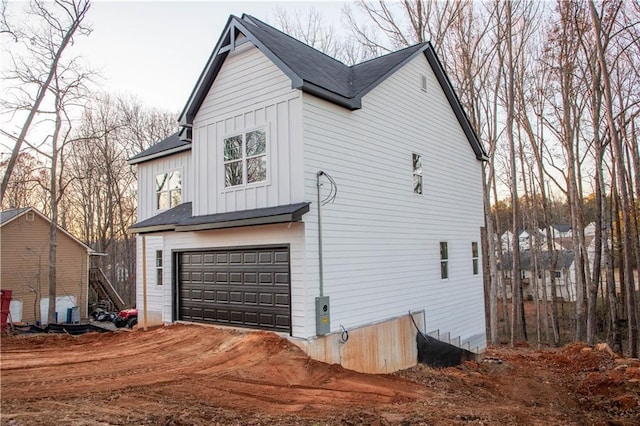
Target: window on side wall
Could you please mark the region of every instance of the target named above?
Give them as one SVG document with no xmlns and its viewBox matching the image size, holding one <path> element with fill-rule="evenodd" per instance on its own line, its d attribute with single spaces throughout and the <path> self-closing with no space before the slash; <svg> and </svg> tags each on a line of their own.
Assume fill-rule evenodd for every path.
<svg viewBox="0 0 640 426">
<path fill-rule="evenodd" d="M 415 194 L 422 194 L 423 192 L 422 160 L 421 155 L 414 153 L 412 154 L 413 174 L 413 189 Z"/>
<path fill-rule="evenodd" d="M 223 142 L 224 156 L 225 186 L 226 188 L 263 182 L 267 182 L 267 137 L 265 128 L 260 128 L 252 131 L 245 132 L 225 138 Z"/>
<path fill-rule="evenodd" d="M 472 242 L 472 247 L 471 245 L 472 253 L 472 267 L 473 275 L 478 275 L 479 273 L 479 264 L 478 247 L 478 243 L 476 242 Z"/>
<path fill-rule="evenodd" d="M 446 242 L 440 242 L 440 255 L 441 275 L 441 279 L 448 279 L 448 259 L 449 261 L 448 252 L 448 243 Z"/>
<path fill-rule="evenodd" d="M 156 255 L 155 259 L 156 265 L 156 284 L 159 285 L 163 285 L 163 281 L 162 276 L 163 278 L 162 270 L 163 272 L 163 254 L 162 250 L 156 250 Z"/>
<path fill-rule="evenodd" d="M 182 199 L 181 194 L 181 188 L 182 184 L 181 179 L 181 175 L 179 171 L 173 171 L 165 173 L 156 176 L 156 209 L 161 210 L 166 210 L 175 207 L 180 204 Z"/>
</svg>

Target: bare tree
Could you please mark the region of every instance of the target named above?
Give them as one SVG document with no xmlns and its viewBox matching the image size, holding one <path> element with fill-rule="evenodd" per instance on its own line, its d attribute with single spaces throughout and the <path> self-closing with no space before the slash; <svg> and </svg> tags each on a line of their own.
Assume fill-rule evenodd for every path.
<svg viewBox="0 0 640 426">
<path fill-rule="evenodd" d="M 17 105 L 10 106 L 10 110 L 27 109 L 28 114 L 15 141 L 15 145 L 6 167 L 0 188 L 0 204 L 3 199 L 22 146 L 56 75 L 66 49 L 72 42 L 75 34 L 88 35 L 91 30 L 83 22 L 90 7 L 90 0 L 57 0 L 53 7 L 40 0 L 33 0 L 28 11 L 29 16 L 37 23 L 22 29 L 15 29 L 10 26 L 6 14 L 6 3 L 2 3 L 1 33 L 8 34 L 26 51 L 25 56 L 17 56 L 10 52 L 13 68 L 5 78 L 19 83 L 22 96 Z M 36 94 L 29 93 L 26 87 L 33 86 Z"/>
<path fill-rule="evenodd" d="M 605 47 L 608 41 L 608 35 L 602 32 L 602 20 L 592 0 L 588 3 L 599 66 L 602 80 L 605 112 L 609 136 L 611 140 L 615 154 L 615 160 L 622 207 L 621 205 L 622 220 L 625 230 L 622 242 L 624 251 L 623 258 L 625 277 L 624 285 L 627 291 L 628 338 L 629 352 L 632 357 L 638 357 L 638 335 L 637 314 L 635 300 L 635 290 L 631 260 L 633 247 L 631 240 L 631 233 L 632 225 L 629 212 L 630 208 L 627 180 L 625 173 L 624 155 L 622 143 L 614 117 L 613 108 L 613 100 L 609 67 L 605 55 Z M 618 13 L 620 1 L 612 13 Z"/>
</svg>

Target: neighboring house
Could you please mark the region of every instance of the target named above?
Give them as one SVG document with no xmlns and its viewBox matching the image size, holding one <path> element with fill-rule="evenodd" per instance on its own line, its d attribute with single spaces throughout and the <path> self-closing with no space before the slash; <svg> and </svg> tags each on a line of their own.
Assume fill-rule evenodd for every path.
<svg viewBox="0 0 640 426">
<path fill-rule="evenodd" d="M 554 266 L 550 252 L 544 251 L 537 255 L 531 251 L 520 252 L 520 277 L 522 281 L 524 298 L 533 297 L 538 290 L 539 300 L 543 300 L 545 290 L 547 300 L 552 300 L 551 274 L 553 274 L 556 287 L 556 297 L 565 301 L 576 301 L 576 286 L 574 262 L 574 254 L 571 250 L 556 251 L 556 261 Z M 504 273 L 500 275 L 505 281 L 508 297 L 511 297 L 511 270 L 512 254 L 507 254 L 503 257 L 504 267 L 499 264 L 498 268 Z"/>
<path fill-rule="evenodd" d="M 34 208 L 28 207 L 0 212 L 0 252 L 1 278 L 0 287 L 4 290 L 12 290 L 11 317 L 9 321 L 31 323 L 41 322 L 46 325 L 49 302 L 49 253 L 50 241 L 49 236 L 50 220 Z M 56 258 L 56 299 L 55 303 L 58 322 L 67 322 L 69 308 L 79 307 L 80 319 L 87 319 L 89 253 L 91 249 L 61 227 L 58 226 Z"/>
<path fill-rule="evenodd" d="M 341 364 L 350 369 L 373 372 L 391 371 L 417 363 L 416 328 L 478 353 L 486 347 L 480 232 L 484 220 L 481 169 L 485 154 L 430 43 L 424 43 L 350 67 L 247 15 L 229 20 L 180 117 L 181 131 L 129 160 L 138 167 L 138 222 L 129 230 L 138 234 L 138 294 L 139 324 L 156 324 L 182 321 L 248 327 L 282 332 L 315 359 Z"/>
<path fill-rule="evenodd" d="M 570 238 L 572 235 L 571 229 L 571 225 L 567 224 L 555 224 L 551 226 L 552 239 L 553 238 Z"/>
</svg>

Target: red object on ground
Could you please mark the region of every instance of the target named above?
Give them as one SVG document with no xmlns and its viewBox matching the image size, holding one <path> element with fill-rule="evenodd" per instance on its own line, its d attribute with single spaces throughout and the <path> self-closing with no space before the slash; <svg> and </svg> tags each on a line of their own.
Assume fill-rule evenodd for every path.
<svg viewBox="0 0 640 426">
<path fill-rule="evenodd" d="M 0 311 L 0 330 L 4 330 L 7 325 L 8 316 L 10 311 L 10 303 L 12 299 L 12 290 L 0 290 L 1 297 L 0 298 L 1 302 Z"/>
</svg>

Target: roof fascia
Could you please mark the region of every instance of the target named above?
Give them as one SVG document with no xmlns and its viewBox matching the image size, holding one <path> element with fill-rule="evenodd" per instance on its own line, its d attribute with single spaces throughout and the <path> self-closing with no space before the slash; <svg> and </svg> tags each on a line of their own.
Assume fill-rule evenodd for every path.
<svg viewBox="0 0 640 426">
<path fill-rule="evenodd" d="M 188 127 L 192 125 L 193 120 L 215 80 L 228 54 L 235 49 L 235 30 L 237 29 L 245 35 L 246 40 L 243 40 L 237 45 L 244 44 L 249 41 L 252 43 L 286 75 L 292 81 L 292 89 L 300 89 L 303 85 L 303 80 L 265 45 L 257 38 L 249 28 L 242 23 L 240 19 L 232 15 L 229 19 L 215 48 L 200 76 L 196 85 L 193 90 L 185 107 L 180 115 L 179 122 L 181 126 Z M 227 36 L 229 33 L 230 41 L 229 45 L 222 45 Z"/>
<path fill-rule="evenodd" d="M 179 225 L 174 228 L 178 232 L 194 231 L 231 228 L 261 225 L 284 223 L 293 222 L 297 221 L 292 213 L 283 214 L 263 217 L 243 219 L 211 223 L 207 223 L 192 225 Z"/>
<path fill-rule="evenodd" d="M 146 156 L 133 159 L 130 159 L 126 162 L 130 165 L 133 165 L 170 155 L 184 151 L 191 150 L 191 144 L 183 145 L 182 146 L 162 151 Z"/>
<path fill-rule="evenodd" d="M 487 161 L 488 157 L 475 132 L 471 125 L 458 97 L 454 90 L 450 80 L 445 71 L 430 42 L 428 42 L 427 47 L 424 51 L 427 60 L 435 74 L 438 81 L 448 100 L 450 105 L 470 144 L 478 160 L 483 161 Z"/>
<path fill-rule="evenodd" d="M 143 234 L 156 232 L 171 231 L 175 230 L 175 225 L 172 224 L 168 225 L 160 225 L 140 227 L 138 228 L 130 227 L 127 231 L 128 234 Z"/>
<path fill-rule="evenodd" d="M 346 108 L 350 110 L 354 110 L 361 109 L 361 97 L 347 98 L 330 91 L 305 80 L 300 89 L 305 92 L 323 99 L 335 104 Z"/>
<path fill-rule="evenodd" d="M 188 113 L 192 108 L 194 101 L 202 87 L 211 76 L 213 70 L 212 67 L 218 56 L 221 52 L 220 51 L 223 46 L 223 42 L 232 22 L 237 19 L 234 15 L 230 15 L 225 25 L 225 29 L 222 33 L 217 43 L 199 77 L 196 84 L 193 89 L 186 104 L 179 117 L 179 123 L 182 127 L 192 120 L 187 120 L 186 117 Z"/>
</svg>

